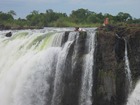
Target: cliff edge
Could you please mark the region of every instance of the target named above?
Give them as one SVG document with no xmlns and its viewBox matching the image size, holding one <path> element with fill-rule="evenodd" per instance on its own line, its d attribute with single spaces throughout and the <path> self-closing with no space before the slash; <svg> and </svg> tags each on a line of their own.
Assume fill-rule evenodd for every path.
<svg viewBox="0 0 140 105">
<path fill-rule="evenodd" d="M 129 58 L 129 60 L 132 79 L 132 85 L 131 89 L 133 90 L 134 86 L 135 88 L 135 83 L 136 83 L 140 76 L 140 69 L 139 71 L 140 65 L 140 26 L 136 25 L 122 26 L 113 26 L 109 25 L 104 27 L 99 27 L 97 30 L 97 42 L 95 58 L 96 59 L 95 64 L 95 69 L 94 89 L 93 88 L 94 100 L 93 105 L 125 105 L 129 93 L 131 92 L 129 88 L 130 83 L 129 83 L 125 68 L 125 62 L 124 58 L 125 48 L 125 40 L 127 44 L 128 60 Z"/>
</svg>

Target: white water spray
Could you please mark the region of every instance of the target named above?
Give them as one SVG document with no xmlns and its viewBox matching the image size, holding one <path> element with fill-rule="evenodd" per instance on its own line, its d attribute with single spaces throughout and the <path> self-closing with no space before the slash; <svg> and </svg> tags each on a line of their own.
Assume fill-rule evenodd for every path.
<svg viewBox="0 0 140 105">
<path fill-rule="evenodd" d="M 127 42 L 124 38 L 125 42 L 125 67 L 126 73 L 129 83 L 129 92 L 131 92 L 132 86 L 131 72 L 129 64 L 128 54 L 127 47 Z"/>
<path fill-rule="evenodd" d="M 59 101 L 62 97 L 60 96 L 59 92 L 63 91 L 63 86 L 59 86 L 59 88 L 56 86 L 61 85 L 62 76 L 65 73 L 67 73 L 65 68 L 64 70 L 65 61 L 69 54 L 70 48 L 73 44 L 75 39 L 78 38 L 76 32 L 70 32 L 69 36 L 67 40 L 62 47 L 61 43 L 65 31 L 72 29 L 55 29 L 47 28 L 49 29 L 37 30 L 12 31 L 13 34 L 12 37 L 6 37 L 4 36 L 7 31 L 0 32 L 0 105 L 52 105 Z M 79 98 L 79 105 L 91 105 L 92 101 L 91 96 L 92 98 L 93 73 L 94 49 L 95 40 L 94 35 L 95 37 L 95 32 L 88 34 L 89 38 L 88 48 L 88 52 L 85 56 L 83 60 L 84 64 L 83 70 L 82 85 Z"/>
<path fill-rule="evenodd" d="M 80 101 L 79 104 L 82 105 L 92 105 L 92 100 L 93 102 L 92 98 L 92 94 L 93 80 L 93 74 L 94 58 L 95 42 L 95 32 L 91 32 L 93 33 L 88 34 L 88 38 L 89 38 L 87 41 L 89 45 L 87 46 L 90 47 L 86 50 L 88 50 L 88 54 L 85 55 L 84 60 L 83 71 L 82 84 L 80 97 Z"/>
<path fill-rule="evenodd" d="M 57 67 L 53 64 L 57 63 L 58 55 L 62 48 L 58 47 L 51 47 L 52 43 L 53 45 L 53 40 L 57 34 L 55 34 L 52 32 L 47 31 L 42 33 L 40 30 L 34 30 L 32 31 L 28 30 L 26 31 L 22 31 L 12 32 L 13 36 L 9 38 L 5 37 L 3 31 L 0 37 L 0 89 L 0 105 L 43 105 L 50 100 L 50 85 L 52 81 L 52 78 L 54 78 L 55 71 L 55 67 Z"/>
<path fill-rule="evenodd" d="M 140 81 L 139 81 L 136 86 L 132 93 L 131 95 L 130 93 L 130 97 L 129 95 L 127 105 L 140 105 Z"/>
</svg>

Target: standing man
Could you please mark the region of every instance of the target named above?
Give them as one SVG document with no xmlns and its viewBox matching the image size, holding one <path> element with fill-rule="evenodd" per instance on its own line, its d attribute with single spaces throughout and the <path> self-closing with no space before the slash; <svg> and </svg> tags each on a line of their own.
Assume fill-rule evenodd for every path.
<svg viewBox="0 0 140 105">
<path fill-rule="evenodd" d="M 105 26 L 109 24 L 109 18 L 105 18 L 104 21 L 103 26 Z"/>
</svg>

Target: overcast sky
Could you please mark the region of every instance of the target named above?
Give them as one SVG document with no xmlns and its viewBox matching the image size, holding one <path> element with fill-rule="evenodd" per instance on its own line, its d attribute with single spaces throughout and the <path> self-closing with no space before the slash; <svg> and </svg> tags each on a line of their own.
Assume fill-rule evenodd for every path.
<svg viewBox="0 0 140 105">
<path fill-rule="evenodd" d="M 28 14 L 34 10 L 38 10 L 40 12 L 44 12 L 48 9 L 51 9 L 55 11 L 56 12 L 61 12 L 65 13 L 70 14 L 72 10 L 75 10 L 81 8 L 87 9 L 94 12 L 98 13 L 102 12 L 103 14 L 105 13 L 109 13 L 113 15 L 115 15 L 120 12 L 122 12 L 129 13 L 132 17 L 136 18 L 140 18 L 140 0 L 0 0 L 0 11 L 7 12 L 10 10 L 14 10 L 15 11 L 17 15 L 16 18 L 18 17 L 25 18 L 27 14 Z"/>
</svg>

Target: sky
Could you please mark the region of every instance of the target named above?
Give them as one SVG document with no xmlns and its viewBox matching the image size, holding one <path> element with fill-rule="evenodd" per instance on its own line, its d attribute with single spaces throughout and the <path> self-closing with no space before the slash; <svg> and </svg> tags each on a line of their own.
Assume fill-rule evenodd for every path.
<svg viewBox="0 0 140 105">
<path fill-rule="evenodd" d="M 67 13 L 68 15 L 73 11 L 71 10 L 76 10 L 82 8 L 87 9 L 90 11 L 92 11 L 98 13 L 102 12 L 103 14 L 108 13 L 113 15 L 117 15 L 120 12 L 128 13 L 134 18 L 140 18 L 140 12 L 139 14 L 140 8 L 140 0 L 0 0 L 0 11 L 7 12 L 11 10 L 13 10 L 15 11 L 17 15 L 16 14 L 15 18 L 24 18 L 34 10 L 36 10 L 40 12 L 45 13 L 46 10 L 51 9 L 56 12 L 58 12 Z"/>
</svg>

